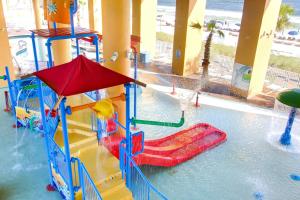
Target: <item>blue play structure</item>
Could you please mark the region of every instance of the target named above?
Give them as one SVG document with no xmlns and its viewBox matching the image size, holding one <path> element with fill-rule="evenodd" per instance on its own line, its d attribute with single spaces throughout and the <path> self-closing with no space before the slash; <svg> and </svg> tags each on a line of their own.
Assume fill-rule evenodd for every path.
<svg viewBox="0 0 300 200">
<path fill-rule="evenodd" d="M 54 190 L 58 191 L 64 199 L 95 199 L 102 200 L 102 196 L 91 176 L 86 166 L 79 157 L 71 155 L 68 127 L 67 116 L 72 114 L 72 107 L 66 105 L 66 97 L 60 95 L 40 79 L 31 75 L 25 76 L 18 80 L 11 81 L 9 72 L 6 66 L 6 74 L 0 77 L 8 82 L 10 101 L 12 113 L 20 120 L 16 110 L 19 102 L 26 101 L 24 104 L 29 100 L 33 102 L 31 107 L 25 106 L 23 115 L 28 119 L 32 114 L 40 113 L 34 118 L 39 118 L 41 125 L 38 130 L 44 132 L 45 145 L 47 152 L 47 156 L 49 172 L 49 184 L 47 187 L 48 191 Z M 133 153 L 133 145 L 132 141 L 134 136 L 143 136 L 143 132 L 135 133 L 131 132 L 132 117 L 130 113 L 130 91 L 132 87 L 134 91 L 133 102 L 133 118 L 136 118 L 136 105 L 137 97 L 136 95 L 138 87 L 135 81 L 137 78 L 137 54 L 134 50 L 134 79 L 130 82 L 124 82 L 125 91 L 126 115 L 126 122 L 122 125 L 118 120 L 118 113 L 115 113 L 113 120 L 116 124 L 116 128 L 110 132 L 107 132 L 105 125 L 106 120 L 100 120 L 93 115 L 91 130 L 96 131 L 99 142 L 102 137 L 102 133 L 112 134 L 123 128 L 127 135 L 120 145 L 120 170 L 128 188 L 131 192 L 134 199 L 153 199 L 168 199 L 154 187 L 143 174 L 135 162 L 133 156 L 141 153 L 143 149 L 141 151 Z M 77 11 L 77 0 L 70 7 L 71 26 L 70 30 L 57 28 L 54 21 L 52 29 L 33 30 L 31 35 L 36 73 L 40 70 L 36 45 L 36 37 L 42 37 L 47 39 L 46 45 L 48 56 L 48 69 L 52 68 L 53 62 L 51 46 L 53 41 L 71 39 L 76 40 L 76 52 L 78 57 L 80 54 L 79 39 L 90 39 L 95 46 L 96 52 L 96 62 L 99 63 L 99 38 L 96 32 L 84 29 L 75 29 L 73 22 L 74 15 Z M 96 101 L 102 99 L 98 89 L 106 89 L 104 88 L 99 88 L 95 91 L 85 91 L 85 95 Z M 61 125 L 63 136 L 63 148 L 56 142 L 55 137 L 59 124 Z M 25 125 L 19 122 L 17 125 Z M 144 146 L 142 138 L 141 145 Z"/>
</svg>

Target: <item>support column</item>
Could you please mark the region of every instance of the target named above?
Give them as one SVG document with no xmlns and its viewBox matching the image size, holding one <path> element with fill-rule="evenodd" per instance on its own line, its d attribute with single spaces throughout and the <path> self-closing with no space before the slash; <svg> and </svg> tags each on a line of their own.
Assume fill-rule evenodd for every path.
<svg viewBox="0 0 300 200">
<path fill-rule="evenodd" d="M 102 0 L 103 29 L 103 53 L 105 61 L 104 65 L 107 67 L 120 73 L 129 76 L 130 74 L 130 61 L 125 54 L 130 50 L 130 5 L 128 0 L 120 0 L 116 1 L 108 0 Z M 117 106 L 117 110 L 119 114 L 119 119 L 122 124 L 125 124 L 125 102 L 118 102 Z M 124 86 L 119 86 L 108 89 L 108 94 L 110 97 L 117 96 L 124 92 Z M 114 61 L 110 59 L 114 53 L 118 55 L 116 60 Z"/>
<path fill-rule="evenodd" d="M 56 65 L 62 64 L 68 62 L 72 60 L 72 54 L 71 41 L 70 39 L 67 39 L 63 40 L 53 41 L 52 46 L 54 62 L 55 66 Z M 69 25 L 63 24 L 57 24 L 57 28 L 69 27 Z"/>
<path fill-rule="evenodd" d="M 175 29 L 174 38 L 173 49 L 172 70 L 174 74 L 181 75 L 187 75 L 195 73 L 199 71 L 199 64 L 201 56 L 202 36 L 204 20 L 204 15 L 206 4 L 206 0 L 176 0 L 176 10 Z M 202 26 L 201 30 L 190 27 L 194 23 L 198 23 Z"/>
<path fill-rule="evenodd" d="M 132 0 L 132 35 L 139 36 L 141 39 L 140 45 L 137 46 L 137 49 L 138 53 L 143 52 L 148 52 L 152 58 L 155 54 L 156 44 L 156 21 L 157 5 L 157 1 L 155 0 Z"/>
<path fill-rule="evenodd" d="M 5 75 L 5 66 L 8 66 L 12 81 L 13 80 L 15 79 L 14 66 L 13 68 L 12 58 L 8 37 L 8 31 L 7 33 L 5 18 L 3 10 L 3 5 L 1 0 L 0 3 L 0 48 L 0 76 L 3 75 Z M 7 82 L 0 79 L 0 87 L 4 87 L 7 86 Z"/>
<path fill-rule="evenodd" d="M 33 10 L 34 10 L 34 14 L 36 29 L 41 29 L 42 27 L 42 21 L 40 13 L 40 1 L 38 0 L 32 0 Z"/>
<path fill-rule="evenodd" d="M 281 4 L 281 0 L 245 0 L 244 3 L 243 15 L 237 48 L 233 73 L 232 82 L 232 92 L 240 96 L 247 97 L 255 96 L 257 94 L 262 91 L 271 51 L 272 44 L 277 22 L 279 11 Z"/>
<path fill-rule="evenodd" d="M 101 7 L 101 0 L 88 0 L 89 18 L 89 28 L 98 32 L 101 34 L 102 32 L 102 24 Z"/>
</svg>

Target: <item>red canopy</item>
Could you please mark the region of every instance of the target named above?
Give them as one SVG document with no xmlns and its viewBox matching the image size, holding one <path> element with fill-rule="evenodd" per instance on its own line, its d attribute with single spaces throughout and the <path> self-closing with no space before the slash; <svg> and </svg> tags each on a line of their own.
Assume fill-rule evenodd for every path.
<svg viewBox="0 0 300 200">
<path fill-rule="evenodd" d="M 104 67 L 98 63 L 92 61 L 81 55 L 75 59 L 68 63 L 67 63 L 33 73 L 33 74 L 39 78 L 51 88 L 60 96 L 69 96 L 100 89 L 106 88 L 123 84 L 131 82 L 135 82 L 135 80 L 131 78 Z"/>
</svg>

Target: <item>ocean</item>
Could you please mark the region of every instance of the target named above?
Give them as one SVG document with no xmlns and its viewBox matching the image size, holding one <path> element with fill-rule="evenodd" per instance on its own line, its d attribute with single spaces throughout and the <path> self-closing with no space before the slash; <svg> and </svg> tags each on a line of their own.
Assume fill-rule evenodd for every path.
<svg viewBox="0 0 300 200">
<path fill-rule="evenodd" d="M 212 10 L 216 10 L 235 11 L 242 11 L 243 7 L 243 0 L 207 0 L 207 9 Z M 296 16 L 300 16 L 300 0 L 283 0 L 283 4 L 284 3 L 288 4 L 294 7 Z M 158 5 L 165 6 L 175 6 L 176 4 L 176 0 L 158 0 Z"/>
</svg>

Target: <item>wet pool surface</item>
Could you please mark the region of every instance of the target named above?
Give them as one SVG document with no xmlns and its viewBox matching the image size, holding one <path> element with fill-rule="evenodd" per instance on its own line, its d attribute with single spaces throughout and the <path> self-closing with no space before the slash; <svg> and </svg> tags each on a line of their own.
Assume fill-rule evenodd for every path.
<svg viewBox="0 0 300 200">
<path fill-rule="evenodd" d="M 251 200 L 255 199 L 284 200 L 282 199 L 295 200 L 300 198 L 300 182 L 293 181 L 288 177 L 292 173 L 300 173 L 300 159 L 299 154 L 291 153 L 281 150 L 277 140 L 284 129 L 286 123 L 286 119 L 276 117 L 267 115 L 260 115 L 205 105 L 197 109 L 191 102 L 180 101 L 153 90 L 142 94 L 144 100 L 138 103 L 142 109 L 139 113 L 139 117 L 167 120 L 178 120 L 180 116 L 180 110 L 185 108 L 186 118 L 186 125 L 182 128 L 201 122 L 206 122 L 226 132 L 228 140 L 225 143 L 198 156 L 187 162 L 172 168 L 167 168 L 143 167 L 143 171 L 158 188 L 171 199 L 210 200 Z M 144 126 L 143 128 L 148 138 L 158 138 L 177 131 L 176 129 Z M 293 133 L 297 135 L 300 125 L 298 121 L 294 124 Z M 230 103 L 229 101 L 218 100 L 219 104 Z M 300 148 L 299 141 L 295 141 L 298 149 Z M 241 103 L 233 103 L 234 106 Z M 267 109 L 266 113 L 271 113 Z M 254 112 L 257 108 L 253 107 Z"/>
<path fill-rule="evenodd" d="M 138 118 L 155 120 L 172 121 L 179 121 L 181 110 L 185 109 L 186 123 L 181 129 L 150 126 L 140 126 L 140 130 L 145 130 L 146 138 L 159 138 L 173 133 L 199 122 L 206 122 L 226 132 L 228 138 L 225 143 L 194 158 L 174 168 L 142 167 L 144 172 L 158 189 L 170 199 L 179 200 L 187 199 L 192 200 L 254 200 L 262 197 L 265 200 L 298 200 L 300 196 L 300 182 L 292 181 L 288 176 L 293 173 L 300 173 L 300 158 L 298 153 L 290 153 L 279 148 L 276 139 L 284 129 L 286 119 L 268 115 L 249 113 L 202 104 L 200 108 L 194 107 L 189 98 L 181 101 L 151 89 L 145 89 L 139 97 L 138 108 Z M 35 199 L 61 199 L 57 192 L 48 193 L 44 187 L 48 184 L 49 178 L 43 138 L 38 134 L 30 132 L 24 129 L 19 129 L 16 136 L 16 130 L 11 127 L 14 121 L 12 116 L 4 112 L 0 112 L 1 137 L 0 142 L 1 149 L 0 154 L 0 199 L 6 200 Z M 296 136 L 299 132 L 300 122 L 296 120 L 293 132 Z M 3 108 L 3 90 L 0 90 L 0 107 Z M 206 97 L 202 96 L 199 102 Z M 222 100 L 216 100 L 221 104 Z"/>
</svg>

